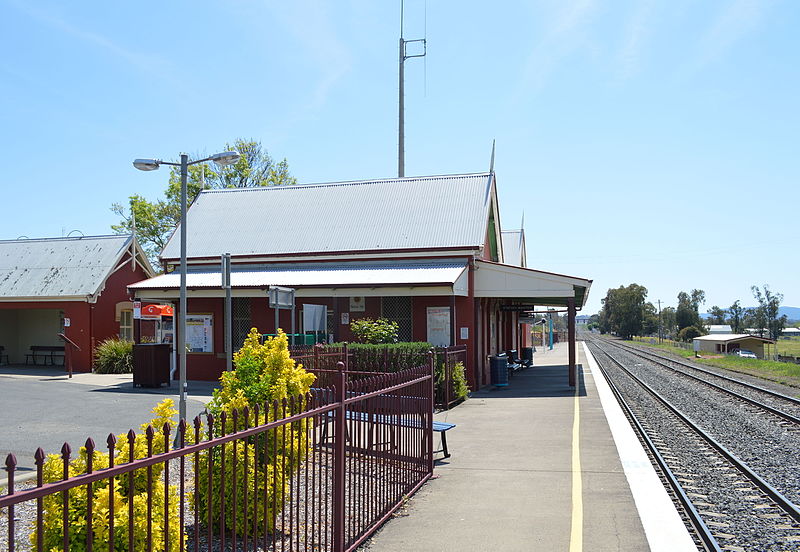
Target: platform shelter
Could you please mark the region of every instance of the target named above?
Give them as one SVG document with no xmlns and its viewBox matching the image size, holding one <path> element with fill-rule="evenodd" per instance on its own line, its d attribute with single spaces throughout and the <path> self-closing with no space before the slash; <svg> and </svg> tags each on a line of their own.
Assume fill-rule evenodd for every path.
<svg viewBox="0 0 800 552">
<path fill-rule="evenodd" d="M 296 289 L 296 309 L 279 311 L 278 326 L 286 331 L 304 328 L 303 305 L 326 308 L 324 335 L 331 341 L 352 341 L 349 325 L 355 319 L 384 317 L 398 323 L 401 341 L 428 341 L 437 346 L 464 345 L 468 348 L 467 377 L 473 390 L 490 383 L 488 356 L 530 345 L 530 332 L 520 322 L 520 313 L 542 305 L 566 307 L 573 315 L 586 304 L 591 280 L 527 268 L 524 254 L 509 255 L 518 264 L 509 264 L 504 253 L 496 177 L 494 172 L 318 184 L 201 191 L 187 214 L 188 270 L 188 339 L 197 341 L 187 360 L 188 379 L 216 379 L 225 368 L 223 294 L 220 255 L 231 253 L 232 316 L 234 344 L 240 343 L 252 326 L 267 334 L 275 331 L 275 313 L 268 305 L 267 291 L 271 285 Z M 138 300 L 176 304 L 179 292 L 179 229 L 160 255 L 166 273 L 128 286 Z"/>
</svg>

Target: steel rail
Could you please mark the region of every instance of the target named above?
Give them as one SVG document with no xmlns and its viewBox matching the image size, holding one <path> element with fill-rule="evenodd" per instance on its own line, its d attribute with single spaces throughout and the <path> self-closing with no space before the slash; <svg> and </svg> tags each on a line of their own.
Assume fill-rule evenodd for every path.
<svg viewBox="0 0 800 552">
<path fill-rule="evenodd" d="M 604 368 L 598 364 L 599 367 L 618 402 L 633 426 L 640 439 L 646 446 L 655 460 L 659 469 L 666 479 L 686 513 L 693 528 L 707 550 L 714 552 L 723 552 L 719 544 L 695 507 L 684 491 L 677 479 L 643 426 L 621 393 Z"/>
<path fill-rule="evenodd" d="M 800 523 L 800 509 L 781 493 L 752 470 L 746 463 L 739 459 L 723 445 L 717 441 L 652 388 L 629 370 L 607 352 L 600 349 L 610 360 L 626 373 L 644 389 L 676 416 L 698 435 L 722 455 L 783 509 L 786 513 L 796 521 Z"/>
<path fill-rule="evenodd" d="M 768 405 L 729 389 L 707 381 L 699 377 L 676 369 L 664 363 L 645 356 L 650 353 L 639 354 L 637 349 L 617 344 L 610 340 L 604 342 L 609 343 L 633 355 L 673 371 L 681 375 L 699 382 L 710 387 L 771 413 L 799 426 L 800 424 L 800 417 L 796 416 L 774 407 Z M 761 391 L 762 389 L 757 386 L 750 386 L 732 378 L 721 376 L 725 379 L 729 379 L 736 383 Z M 718 375 L 709 371 L 702 370 L 700 371 L 714 376 Z M 672 360 L 656 355 L 652 355 L 663 360 Z M 691 365 L 684 365 L 692 369 Z M 776 394 L 782 398 L 782 395 Z"/>
<path fill-rule="evenodd" d="M 651 351 L 647 351 L 627 344 L 623 344 L 610 340 L 601 340 L 607 342 L 629 351 L 635 351 L 646 354 L 684 366 L 688 368 L 732 382 L 758 391 L 800 406 L 800 399 L 787 395 L 747 382 L 728 376 L 723 375 L 691 364 L 680 360 L 663 356 Z"/>
</svg>

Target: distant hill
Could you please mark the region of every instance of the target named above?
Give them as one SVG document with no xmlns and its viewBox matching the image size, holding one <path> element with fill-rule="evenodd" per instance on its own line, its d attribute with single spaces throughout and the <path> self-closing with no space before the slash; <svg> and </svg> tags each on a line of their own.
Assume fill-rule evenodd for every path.
<svg viewBox="0 0 800 552">
<path fill-rule="evenodd" d="M 779 316 L 786 315 L 789 320 L 800 320 L 800 307 L 795 307 L 781 306 L 779 309 Z M 710 318 L 710 315 L 707 313 L 701 313 L 701 318 L 706 319 Z M 754 308 L 752 307 L 745 307 L 748 308 Z"/>
</svg>

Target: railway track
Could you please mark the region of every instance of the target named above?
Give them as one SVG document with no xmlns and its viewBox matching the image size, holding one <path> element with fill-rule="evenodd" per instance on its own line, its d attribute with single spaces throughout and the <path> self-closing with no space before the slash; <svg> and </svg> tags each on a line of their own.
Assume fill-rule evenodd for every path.
<svg viewBox="0 0 800 552">
<path fill-rule="evenodd" d="M 764 474 L 765 465 L 740 458 L 741 446 L 731 447 L 702 427 L 685 412 L 679 398 L 687 393 L 679 391 L 668 397 L 635 373 L 636 366 L 609 345 L 591 340 L 597 359 L 613 390 L 662 475 L 662 479 L 676 502 L 699 547 L 708 550 L 800 550 L 800 511 L 792 499 L 770 481 L 770 476 Z M 696 386 L 704 385 L 697 381 L 681 378 L 682 384 Z M 764 412 L 750 404 L 750 411 L 759 410 L 758 416 L 764 417 Z M 795 423 L 779 418 L 784 425 Z M 770 414 L 775 424 L 778 415 Z M 798 484 L 793 483 L 794 495 Z"/>
<path fill-rule="evenodd" d="M 649 361 L 683 376 L 694 380 L 726 394 L 735 399 L 759 408 L 800 427 L 800 399 L 748 382 L 712 371 L 687 362 L 668 357 L 636 347 L 605 339 L 604 343 L 620 349 L 638 357 Z"/>
</svg>

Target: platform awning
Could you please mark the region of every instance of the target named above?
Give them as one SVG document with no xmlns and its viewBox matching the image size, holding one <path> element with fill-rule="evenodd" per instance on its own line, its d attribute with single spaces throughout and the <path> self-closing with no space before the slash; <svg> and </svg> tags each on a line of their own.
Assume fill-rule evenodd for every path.
<svg viewBox="0 0 800 552">
<path fill-rule="evenodd" d="M 587 301 L 592 281 L 586 279 L 503 264 L 485 261 L 476 261 L 475 281 L 475 297 L 481 297 L 506 299 L 509 306 L 517 303 L 522 311 L 527 306 L 567 306 L 568 299 L 574 298 L 576 308 L 581 309 Z"/>
<path fill-rule="evenodd" d="M 265 265 L 259 267 L 237 268 L 231 274 L 232 295 L 237 296 L 253 296 L 254 292 L 260 294 L 272 286 L 291 287 L 297 289 L 297 297 L 341 296 L 467 295 L 467 263 L 463 260 L 446 259 L 433 261 L 373 262 L 326 264 Z M 166 299 L 179 297 L 180 275 L 177 271 L 155 277 L 129 286 L 129 290 L 139 297 Z M 187 287 L 192 297 L 220 297 L 224 295 L 220 269 L 212 270 L 190 270 L 187 276 Z"/>
</svg>

